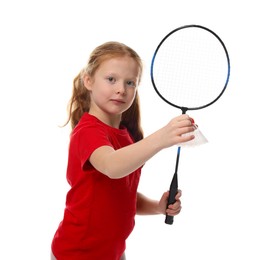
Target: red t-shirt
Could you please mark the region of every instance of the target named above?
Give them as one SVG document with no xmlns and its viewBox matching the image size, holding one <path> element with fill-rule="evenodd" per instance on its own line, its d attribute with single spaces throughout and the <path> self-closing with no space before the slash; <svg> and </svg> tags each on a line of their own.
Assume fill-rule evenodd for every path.
<svg viewBox="0 0 270 260">
<path fill-rule="evenodd" d="M 126 128 L 116 129 L 105 124 L 95 117 L 85 113 L 78 124 L 73 131 L 70 139 L 69 154 L 67 172 L 67 179 L 71 187 L 67 195 L 63 221 L 60 224 L 54 236 L 52 243 L 52 250 L 57 260 L 119 260 L 125 249 L 125 241 L 134 227 L 134 219 L 136 211 L 136 199 L 137 189 L 141 172 L 141 168 L 125 177 L 118 179 L 111 179 L 98 171 L 91 165 L 88 159 L 94 150 L 104 145 L 111 146 L 116 149 L 132 144 L 133 142 Z"/>
</svg>

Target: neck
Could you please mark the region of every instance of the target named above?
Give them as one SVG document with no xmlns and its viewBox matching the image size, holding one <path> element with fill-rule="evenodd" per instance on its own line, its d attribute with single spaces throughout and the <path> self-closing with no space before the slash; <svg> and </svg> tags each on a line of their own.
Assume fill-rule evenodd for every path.
<svg viewBox="0 0 270 260">
<path fill-rule="evenodd" d="M 94 116 L 104 123 L 114 128 L 119 128 L 120 126 L 121 119 L 121 115 L 108 115 L 104 113 L 100 114 L 102 113 L 95 113 L 95 112 L 90 110 L 89 113 L 89 114 Z"/>
</svg>

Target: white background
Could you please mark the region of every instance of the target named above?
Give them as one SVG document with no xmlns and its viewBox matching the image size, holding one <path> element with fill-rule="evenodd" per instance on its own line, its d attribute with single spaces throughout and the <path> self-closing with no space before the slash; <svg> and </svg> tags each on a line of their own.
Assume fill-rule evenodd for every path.
<svg viewBox="0 0 270 260">
<path fill-rule="evenodd" d="M 220 100 L 212 106 L 203 110 L 189 113 L 209 140 L 208 144 L 197 148 L 182 150 L 179 168 L 179 181 L 183 194 L 182 201 L 183 209 L 172 226 L 164 224 L 164 216 L 137 217 L 135 230 L 128 239 L 126 253 L 129 260 L 146 259 L 179 259 L 184 260 L 205 259 L 209 260 L 238 259 L 270 259 L 269 169 L 269 85 L 269 73 L 270 47 L 268 1 L 213 1 L 209 0 L 169 1 L 103 1 L 64 0 L 30 1 L 0 1 L 0 156 L 0 236 L 1 242 L 0 259 L 14 259 L 44 260 L 49 259 L 51 239 L 62 217 L 66 193 L 68 189 L 65 177 L 69 136 L 69 127 L 59 128 L 66 120 L 66 106 L 71 93 L 73 79 L 85 64 L 92 49 L 103 42 L 111 40 L 121 41 L 135 49 L 144 61 L 145 69 L 140 91 L 144 131 L 146 136 L 161 127 L 181 112 L 164 103 L 155 93 L 150 82 L 149 69 L 153 52 L 160 40 L 172 29 L 187 24 L 201 24 L 217 32 L 226 44 L 231 58 L 231 76 L 228 88 Z M 174 170 L 176 147 L 163 151 L 147 163 L 144 169 L 139 189 L 147 195 L 158 199 L 168 187 Z"/>
</svg>

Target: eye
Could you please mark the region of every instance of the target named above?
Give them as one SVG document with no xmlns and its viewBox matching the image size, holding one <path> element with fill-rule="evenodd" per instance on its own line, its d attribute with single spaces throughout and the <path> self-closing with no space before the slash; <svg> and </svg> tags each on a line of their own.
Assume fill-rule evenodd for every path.
<svg viewBox="0 0 270 260">
<path fill-rule="evenodd" d="M 127 85 L 130 87 L 136 87 L 136 83 L 133 81 L 127 81 Z"/>
<path fill-rule="evenodd" d="M 113 84 L 114 82 L 115 84 L 116 80 L 114 77 L 110 76 L 106 78 L 108 82 Z"/>
</svg>

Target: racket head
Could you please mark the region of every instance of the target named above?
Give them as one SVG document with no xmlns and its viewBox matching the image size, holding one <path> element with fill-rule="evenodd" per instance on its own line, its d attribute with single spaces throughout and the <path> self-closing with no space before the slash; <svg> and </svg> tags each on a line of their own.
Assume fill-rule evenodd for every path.
<svg viewBox="0 0 270 260">
<path fill-rule="evenodd" d="M 216 33 L 206 27 L 199 25 L 186 25 L 177 28 L 170 32 L 161 40 L 154 53 L 151 64 L 151 78 L 152 84 L 156 92 L 164 101 L 170 105 L 181 109 L 184 114 L 188 110 L 198 110 L 209 106 L 216 102 L 223 94 L 228 84 L 230 75 L 230 61 L 228 52 L 224 43 Z"/>
</svg>

